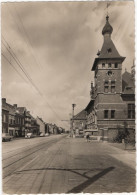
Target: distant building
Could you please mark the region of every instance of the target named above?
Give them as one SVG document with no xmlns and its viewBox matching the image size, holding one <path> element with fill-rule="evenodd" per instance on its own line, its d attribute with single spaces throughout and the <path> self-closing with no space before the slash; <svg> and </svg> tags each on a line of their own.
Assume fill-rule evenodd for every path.
<svg viewBox="0 0 137 195">
<path fill-rule="evenodd" d="M 8 133 L 9 123 L 9 112 L 6 107 L 2 104 L 2 133 Z"/>
<path fill-rule="evenodd" d="M 45 122 L 42 120 L 43 119 L 37 116 L 36 120 L 38 125 L 39 125 L 39 132 L 45 134 Z"/>
<path fill-rule="evenodd" d="M 15 136 L 23 136 L 24 134 L 23 133 L 25 129 L 25 118 L 24 114 L 20 113 L 17 108 L 17 104 L 15 104 L 13 105 L 16 110 L 15 115 Z"/>
<path fill-rule="evenodd" d="M 24 117 L 24 119 L 22 131 L 22 136 L 25 136 L 26 134 L 26 133 L 30 132 L 31 126 L 31 116 L 29 111 L 26 111 L 28 110 L 24 107 L 17 107 L 17 109 L 16 109 L 18 113 Z"/>
<path fill-rule="evenodd" d="M 80 135 L 78 134 L 83 134 L 85 129 L 86 129 L 86 112 L 87 111 L 83 110 L 82 111 L 78 113 L 78 114 L 73 117 L 73 129 L 75 134 Z"/>
<path fill-rule="evenodd" d="M 31 115 L 31 130 L 30 131 L 35 135 L 39 135 L 40 131 L 40 125 L 38 124 L 36 119 Z"/>
<path fill-rule="evenodd" d="M 6 98 L 2 98 L 2 108 L 5 108 L 3 109 L 2 109 L 5 113 L 3 113 L 5 116 L 6 112 L 7 110 L 8 112 L 7 113 L 8 115 L 6 119 L 6 122 L 8 119 L 8 133 L 11 135 L 15 136 L 15 114 L 16 110 L 15 110 L 14 106 L 11 105 L 6 102 Z M 5 127 L 4 123 L 3 124 Z M 5 109 L 5 111 L 3 110 Z"/>
<path fill-rule="evenodd" d="M 17 107 L 17 104 L 12 105 L 6 102 L 6 98 L 2 98 L 2 108 L 3 118 L 2 129 L 3 133 L 6 125 L 6 132 L 13 136 L 22 136 L 22 133 L 25 128 L 24 119 L 25 121 L 24 113 L 20 113 Z M 5 114 L 6 116 L 6 124 L 4 124 L 5 118 Z M 8 125 L 7 124 L 8 122 Z M 7 128 L 8 127 L 8 130 Z"/>
</svg>

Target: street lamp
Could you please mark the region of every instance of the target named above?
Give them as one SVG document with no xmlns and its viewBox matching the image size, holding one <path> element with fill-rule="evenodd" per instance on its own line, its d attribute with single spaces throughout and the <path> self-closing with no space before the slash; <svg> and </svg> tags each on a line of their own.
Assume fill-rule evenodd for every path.
<svg viewBox="0 0 137 195">
<path fill-rule="evenodd" d="M 76 105 L 77 104 L 72 104 L 72 137 L 74 133 L 73 128 L 74 116 L 74 109 Z"/>
</svg>

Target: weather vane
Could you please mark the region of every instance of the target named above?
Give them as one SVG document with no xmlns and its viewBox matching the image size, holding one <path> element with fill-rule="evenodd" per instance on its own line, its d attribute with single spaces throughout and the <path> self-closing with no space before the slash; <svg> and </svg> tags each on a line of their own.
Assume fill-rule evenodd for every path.
<svg viewBox="0 0 137 195">
<path fill-rule="evenodd" d="M 107 9 L 107 16 L 108 14 L 108 7 L 110 6 L 110 2 L 107 2 L 107 5 L 105 9 Z"/>
</svg>

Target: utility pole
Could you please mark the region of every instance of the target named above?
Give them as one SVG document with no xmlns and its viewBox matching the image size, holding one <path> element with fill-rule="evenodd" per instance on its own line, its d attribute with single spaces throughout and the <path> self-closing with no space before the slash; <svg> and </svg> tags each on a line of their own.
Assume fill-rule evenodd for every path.
<svg viewBox="0 0 137 195">
<path fill-rule="evenodd" d="M 72 104 L 72 138 L 74 134 L 73 126 L 74 118 L 74 109 L 76 105 L 77 104 Z"/>
</svg>

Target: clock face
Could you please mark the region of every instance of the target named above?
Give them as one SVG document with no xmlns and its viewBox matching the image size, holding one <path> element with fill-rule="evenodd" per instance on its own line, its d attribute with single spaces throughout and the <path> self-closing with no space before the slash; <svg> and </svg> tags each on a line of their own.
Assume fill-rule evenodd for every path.
<svg viewBox="0 0 137 195">
<path fill-rule="evenodd" d="M 107 73 L 108 76 L 112 76 L 112 74 L 113 74 L 111 70 L 110 69 Z"/>
</svg>

